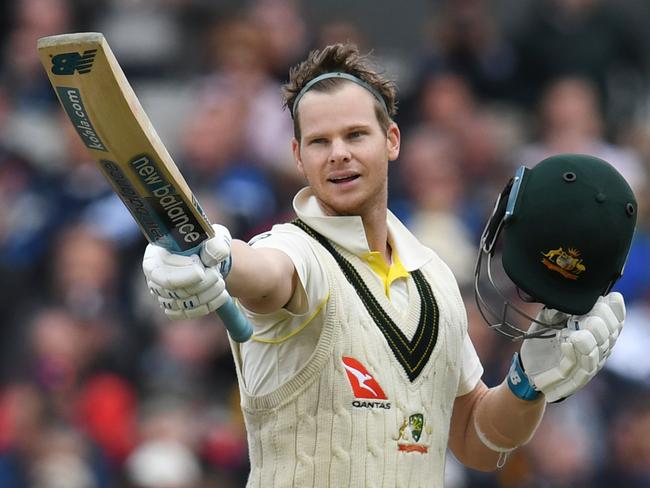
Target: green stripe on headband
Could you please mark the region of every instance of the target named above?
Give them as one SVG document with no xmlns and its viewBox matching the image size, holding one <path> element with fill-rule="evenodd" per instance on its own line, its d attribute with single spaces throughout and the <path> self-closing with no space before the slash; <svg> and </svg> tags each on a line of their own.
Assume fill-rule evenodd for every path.
<svg viewBox="0 0 650 488">
<path fill-rule="evenodd" d="M 369 91 L 380 103 L 387 114 L 388 112 L 387 106 L 383 97 L 376 89 L 366 82 L 359 78 L 351 74 L 342 72 L 328 72 L 330 73 L 325 73 L 318 76 L 309 81 L 299 92 L 294 101 L 291 112 L 292 117 L 295 117 L 295 113 L 298 104 L 302 97 L 317 83 L 326 79 L 338 78 L 347 80 L 353 82 Z"/>
</svg>

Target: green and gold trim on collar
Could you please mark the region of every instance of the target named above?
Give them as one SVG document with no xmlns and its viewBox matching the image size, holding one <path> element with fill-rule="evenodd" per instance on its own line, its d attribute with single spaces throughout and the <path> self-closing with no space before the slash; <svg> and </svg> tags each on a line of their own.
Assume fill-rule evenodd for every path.
<svg viewBox="0 0 650 488">
<path fill-rule="evenodd" d="M 415 270 L 410 273 L 413 279 L 420 298 L 420 316 L 416 331 L 412 339 L 408 339 L 378 302 L 358 272 L 350 262 L 336 250 L 332 244 L 323 236 L 298 218 L 291 222 L 298 227 L 322 245 L 334 258 L 348 281 L 354 288 L 369 314 L 384 336 L 395 357 L 402 367 L 411 382 L 415 381 L 428 362 L 437 341 L 439 325 L 439 312 L 436 300 L 429 284 L 420 270 Z"/>
</svg>

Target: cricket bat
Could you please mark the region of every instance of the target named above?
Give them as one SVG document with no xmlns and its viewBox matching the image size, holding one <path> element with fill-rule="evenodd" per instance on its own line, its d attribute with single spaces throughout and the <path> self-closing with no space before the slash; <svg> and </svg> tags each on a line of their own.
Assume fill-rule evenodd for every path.
<svg viewBox="0 0 650 488">
<path fill-rule="evenodd" d="M 164 247 L 171 252 L 186 255 L 199 253 L 203 241 L 215 235 L 208 219 L 148 118 L 102 33 L 72 33 L 39 38 L 37 45 L 40 58 L 59 100 L 81 139 L 114 189 L 134 218 L 150 243 Z M 233 341 L 244 342 L 252 335 L 252 326 L 228 296 L 228 301 L 217 310 Z"/>
</svg>

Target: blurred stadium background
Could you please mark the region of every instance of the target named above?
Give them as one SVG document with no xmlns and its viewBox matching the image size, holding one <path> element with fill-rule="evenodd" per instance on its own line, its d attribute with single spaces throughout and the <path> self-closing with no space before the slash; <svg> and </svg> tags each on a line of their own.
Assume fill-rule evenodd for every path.
<svg viewBox="0 0 650 488">
<path fill-rule="evenodd" d="M 113 488 L 191 488 L 244 486 L 247 470 L 246 444 L 228 344 L 216 317 L 170 324 L 149 298 L 139 265 L 145 242 L 64 119 L 36 55 L 36 38 L 71 31 L 101 31 L 106 35 L 155 126 L 213 220 L 226 223 L 234 236 L 246 239 L 291 215 L 291 198 L 301 184 L 290 155 L 291 120 L 281 106 L 279 90 L 289 67 L 313 48 L 350 39 L 372 53 L 398 82 L 401 100 L 398 117 L 403 136 L 402 156 L 391 168 L 390 206 L 422 240 L 447 259 L 465 293 L 472 335 L 486 370 L 485 381 L 492 386 L 504 378 L 514 346 L 486 328 L 475 310 L 471 286 L 477 240 L 498 192 L 519 164 L 533 165 L 545 156 L 561 152 L 583 152 L 605 158 L 620 170 L 635 190 L 640 203 L 639 223 L 625 275 L 616 287 L 626 295 L 629 320 L 606 369 L 585 389 L 569 401 L 551 406 L 534 441 L 514 454 L 504 469 L 488 475 L 466 470 L 449 457 L 448 488 L 650 487 L 650 143 L 650 3 L 627 0 L 411 0 L 407 2 L 322 0 L 10 0 L 0 3 L 0 487 Z"/>
</svg>

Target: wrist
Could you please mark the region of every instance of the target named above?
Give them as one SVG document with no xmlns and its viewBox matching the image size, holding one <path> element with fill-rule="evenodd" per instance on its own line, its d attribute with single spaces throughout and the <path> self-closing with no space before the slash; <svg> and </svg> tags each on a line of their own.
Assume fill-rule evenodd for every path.
<svg viewBox="0 0 650 488">
<path fill-rule="evenodd" d="M 510 368 L 507 377 L 507 384 L 512 393 L 519 398 L 526 401 L 532 401 L 538 399 L 541 393 L 534 388 L 524 370 L 519 354 L 515 353 L 513 356 Z"/>
</svg>

